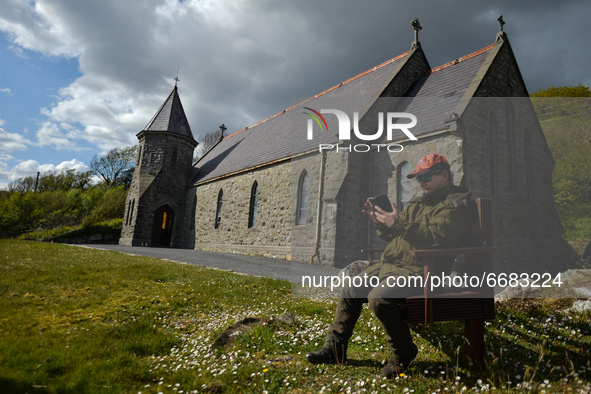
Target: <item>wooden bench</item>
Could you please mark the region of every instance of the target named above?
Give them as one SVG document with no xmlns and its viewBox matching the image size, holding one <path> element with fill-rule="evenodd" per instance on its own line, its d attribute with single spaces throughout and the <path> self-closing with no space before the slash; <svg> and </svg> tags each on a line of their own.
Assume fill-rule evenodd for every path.
<svg viewBox="0 0 591 394">
<path fill-rule="evenodd" d="M 484 339 L 485 329 L 485 320 L 495 319 L 494 304 L 494 290 L 488 287 L 484 276 L 494 272 L 492 256 L 496 248 L 492 244 L 492 205 L 489 199 L 481 198 L 471 202 L 474 218 L 472 227 L 462 248 L 414 250 L 410 253 L 424 262 L 424 278 L 443 272 L 447 275 L 451 274 L 452 264 L 451 258 L 460 255 L 464 255 L 464 263 L 453 263 L 453 269 L 459 275 L 477 276 L 480 280 L 484 279 L 483 286 L 478 288 L 472 287 L 464 288 L 442 287 L 432 290 L 429 285 L 425 287 L 422 295 L 406 298 L 408 312 L 407 321 L 414 324 L 444 321 L 465 320 L 464 332 L 468 345 L 468 356 L 477 367 L 484 367 L 485 345 Z M 362 250 L 369 254 L 370 261 L 379 250 L 373 249 Z"/>
</svg>

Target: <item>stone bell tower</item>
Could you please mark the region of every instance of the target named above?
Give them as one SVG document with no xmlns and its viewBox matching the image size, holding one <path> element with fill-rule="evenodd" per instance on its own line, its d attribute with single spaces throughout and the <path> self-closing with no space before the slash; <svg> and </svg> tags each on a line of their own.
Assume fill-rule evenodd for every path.
<svg viewBox="0 0 591 394">
<path fill-rule="evenodd" d="M 193 152 L 198 143 L 194 139 L 189 125 L 175 84 L 173 90 L 160 108 L 144 129 L 137 135 L 139 146 L 135 170 L 126 203 L 121 236 L 118 244 L 132 246 L 158 246 L 163 247 L 180 246 L 180 235 L 185 206 L 186 188 L 191 176 Z"/>
</svg>

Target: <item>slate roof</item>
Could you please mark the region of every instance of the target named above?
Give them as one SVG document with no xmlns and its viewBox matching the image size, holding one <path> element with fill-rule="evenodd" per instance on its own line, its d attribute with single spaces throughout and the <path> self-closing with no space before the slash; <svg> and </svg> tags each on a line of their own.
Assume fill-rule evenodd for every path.
<svg viewBox="0 0 591 394">
<path fill-rule="evenodd" d="M 433 69 L 419 77 L 404 95 L 406 97 L 399 105 L 396 111 L 412 113 L 417 117 L 417 125 L 412 128 L 412 133 L 417 136 L 448 128 L 444 120 L 448 119 L 468 89 L 474 78 L 482 66 L 494 44 L 492 44 L 480 50 Z M 404 134 L 401 132 L 393 134 L 393 139 L 406 138 Z"/>
<path fill-rule="evenodd" d="M 194 139 L 188 122 L 179 96 L 176 84 L 171 93 L 144 129 L 144 131 L 149 132 L 151 131 L 166 132 L 177 134 Z"/>
<path fill-rule="evenodd" d="M 314 141 L 302 137 L 306 135 L 304 117 L 304 106 L 318 110 L 325 108 L 335 108 L 347 113 L 358 112 L 363 113 L 373 102 L 397 69 L 406 60 L 407 52 L 300 103 L 284 111 L 226 137 L 197 162 L 194 167 L 195 174 L 191 184 L 203 182 L 248 169 L 266 165 L 289 157 L 295 154 L 319 149 L 318 143 L 335 143 L 338 139 L 335 132 L 338 128 L 336 116 L 325 116 L 329 132 L 325 131 L 314 135 Z M 404 99 L 396 111 L 413 113 L 418 118 L 418 123 L 411 131 L 416 135 L 425 134 L 445 127 L 445 121 L 456 106 L 482 65 L 492 45 L 479 51 L 434 69 L 427 74 L 418 78 L 405 95 Z M 394 140 L 406 138 L 403 133 L 394 134 Z"/>
</svg>

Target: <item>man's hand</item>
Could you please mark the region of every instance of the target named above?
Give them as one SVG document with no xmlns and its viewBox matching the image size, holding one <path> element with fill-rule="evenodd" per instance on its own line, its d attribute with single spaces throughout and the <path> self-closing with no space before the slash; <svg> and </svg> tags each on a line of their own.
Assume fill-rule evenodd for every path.
<svg viewBox="0 0 591 394">
<path fill-rule="evenodd" d="M 378 206 L 372 207 L 368 200 L 364 205 L 365 209 L 362 210 L 363 213 L 372 219 L 375 224 L 379 224 L 384 225 L 388 227 L 392 227 L 395 221 L 399 216 L 399 212 L 396 206 L 393 202 L 391 203 L 393 211 L 391 212 L 387 212 L 382 209 Z"/>
</svg>

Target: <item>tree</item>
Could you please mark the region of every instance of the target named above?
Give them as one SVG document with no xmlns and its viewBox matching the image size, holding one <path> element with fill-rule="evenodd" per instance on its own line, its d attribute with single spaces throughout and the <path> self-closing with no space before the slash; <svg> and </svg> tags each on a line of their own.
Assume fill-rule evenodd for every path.
<svg viewBox="0 0 591 394">
<path fill-rule="evenodd" d="M 37 188 L 38 191 L 57 191 L 59 190 L 66 191 L 74 189 L 85 189 L 90 186 L 92 171 L 82 172 L 78 172 L 74 169 L 66 169 L 60 172 L 51 172 L 40 177 Z"/>
<path fill-rule="evenodd" d="M 45 191 L 59 191 L 57 190 L 67 191 L 73 189 L 85 189 L 90 186 L 92 171 L 82 172 L 78 172 L 74 169 L 66 169 L 61 171 L 56 171 L 45 173 L 38 178 L 30 176 L 16 180 L 8 185 L 8 190 L 12 192 Z"/>
<path fill-rule="evenodd" d="M 99 157 L 96 155 L 92 157 L 89 165 L 92 172 L 101 178 L 105 186 L 110 187 L 114 187 L 120 185 L 124 185 L 128 186 L 131 180 L 130 174 L 133 174 L 137 152 L 137 145 L 125 148 L 115 148 L 109 151 L 106 155 Z"/>
<path fill-rule="evenodd" d="M 540 90 L 537 92 L 530 94 L 531 97 L 591 97 L 591 89 L 587 86 L 583 85 L 579 83 L 580 84 L 574 87 L 570 86 L 560 86 L 556 87 L 552 86 L 544 90 Z"/>
<path fill-rule="evenodd" d="M 198 137 L 197 140 L 199 144 L 195 152 L 195 158 L 199 158 L 203 156 L 210 149 L 216 144 L 220 141 L 221 137 L 223 137 L 223 132 L 227 128 L 222 124 L 218 130 L 209 132 L 204 135 Z"/>
<path fill-rule="evenodd" d="M 29 176 L 24 178 L 20 178 L 8 184 L 8 190 L 11 192 L 21 192 L 34 191 L 36 184 L 36 177 Z"/>
</svg>

